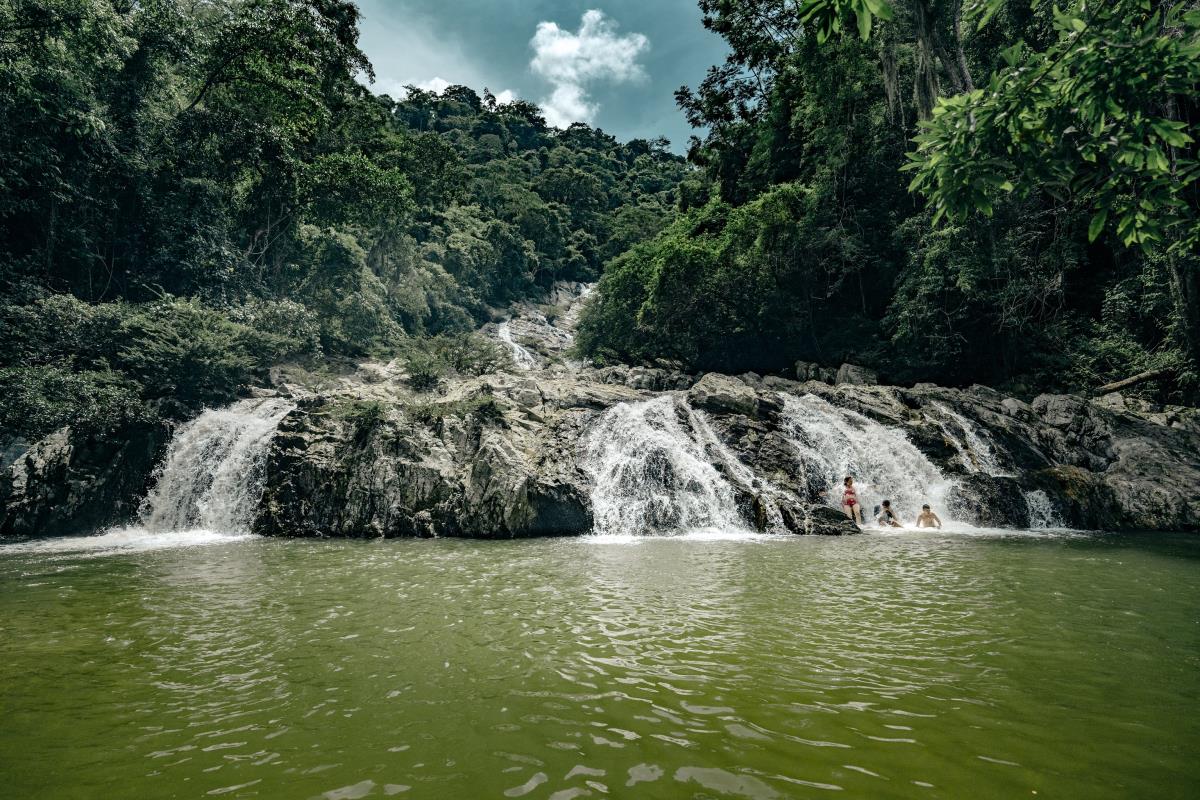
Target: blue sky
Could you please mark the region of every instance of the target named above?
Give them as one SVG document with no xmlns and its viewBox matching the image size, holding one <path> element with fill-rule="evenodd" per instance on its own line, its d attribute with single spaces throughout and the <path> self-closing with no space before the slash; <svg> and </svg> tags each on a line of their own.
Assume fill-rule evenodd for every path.
<svg viewBox="0 0 1200 800">
<path fill-rule="evenodd" d="M 673 93 L 681 84 L 698 85 L 709 66 L 722 61 L 726 49 L 721 38 L 703 29 L 696 0 L 391 0 L 357 0 L 363 14 L 360 44 L 374 65 L 377 77 L 374 90 L 395 95 L 408 82 L 434 89 L 449 83 L 464 83 L 481 92 L 485 86 L 500 96 L 503 91 L 543 106 L 551 123 L 589 122 L 623 139 L 666 135 L 680 152 L 692 132 L 674 102 Z"/>
</svg>

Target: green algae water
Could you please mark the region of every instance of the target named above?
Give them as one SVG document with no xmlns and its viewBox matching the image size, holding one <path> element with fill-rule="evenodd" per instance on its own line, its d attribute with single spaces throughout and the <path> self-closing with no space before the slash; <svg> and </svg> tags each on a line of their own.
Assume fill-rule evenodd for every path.
<svg viewBox="0 0 1200 800">
<path fill-rule="evenodd" d="M 1200 539 L 1181 536 L 975 536 L 911 533 L 847 538 L 705 537 L 484 542 L 436 541 L 326 542 L 170 534 L 134 542 L 91 540 L 0 546 L 0 796 L 16 798 L 550 798 L 613 797 L 656 798 L 1191 798 L 1200 790 Z"/>
</svg>

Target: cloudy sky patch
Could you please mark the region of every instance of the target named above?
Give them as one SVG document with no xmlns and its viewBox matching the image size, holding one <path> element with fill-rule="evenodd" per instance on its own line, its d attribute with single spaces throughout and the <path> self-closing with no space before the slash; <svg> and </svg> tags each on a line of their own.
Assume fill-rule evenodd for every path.
<svg viewBox="0 0 1200 800">
<path fill-rule="evenodd" d="M 682 84 L 697 86 L 709 66 L 721 62 L 726 51 L 723 40 L 702 28 L 697 0 L 357 0 L 363 13 L 360 44 L 374 65 L 378 79 L 372 89 L 399 97 L 406 83 L 432 88 L 444 83 L 469 85 L 481 94 L 486 86 L 501 99 L 504 92 L 547 106 L 548 117 L 558 114 L 558 121 L 585 119 L 622 139 L 666 135 L 681 152 L 691 131 L 675 105 L 672 93 Z M 612 53 L 627 55 L 636 48 L 636 57 L 614 64 Z M 592 10 L 601 15 L 590 28 L 584 16 Z M 539 37 L 548 45 L 540 51 L 535 45 Z"/>
<path fill-rule="evenodd" d="M 530 44 L 534 54 L 529 66 L 534 73 L 550 82 L 554 87 L 551 95 L 540 101 L 548 123 L 557 127 L 565 127 L 574 122 L 592 122 L 600 106 L 588 98 L 587 87 L 595 83 L 609 81 L 616 83 L 644 81 L 647 74 L 638 60 L 651 44 L 646 36 L 639 33 L 619 34 L 615 23 L 600 10 L 590 9 L 584 13 L 577 32 L 565 31 L 552 21 L 540 21 Z"/>
</svg>

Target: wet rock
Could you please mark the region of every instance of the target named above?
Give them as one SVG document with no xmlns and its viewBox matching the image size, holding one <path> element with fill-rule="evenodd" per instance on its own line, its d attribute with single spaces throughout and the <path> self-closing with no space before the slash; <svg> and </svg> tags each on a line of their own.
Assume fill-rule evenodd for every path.
<svg viewBox="0 0 1200 800">
<path fill-rule="evenodd" d="M 807 535 L 830 535 L 834 536 L 859 534 L 863 531 L 842 512 L 825 505 L 815 505 L 808 508 L 800 523 L 800 530 L 795 532 L 802 532 Z"/>
<path fill-rule="evenodd" d="M 947 496 L 949 510 L 955 519 L 986 527 L 1027 527 L 1029 523 L 1029 513 L 1024 490 L 1016 479 L 1009 477 L 997 477 L 976 473 L 960 478 Z"/>
<path fill-rule="evenodd" d="M 0 536 L 33 536 L 66 535 L 98 529 L 133 519 L 167 439 L 167 429 L 157 425 L 129 429 L 102 436 L 77 433 L 68 427 L 59 429 L 15 457 L 0 476 Z"/>
</svg>

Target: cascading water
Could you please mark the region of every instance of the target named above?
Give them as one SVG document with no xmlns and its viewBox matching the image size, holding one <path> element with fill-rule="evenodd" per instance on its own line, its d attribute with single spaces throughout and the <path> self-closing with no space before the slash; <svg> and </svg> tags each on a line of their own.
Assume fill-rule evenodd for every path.
<svg viewBox="0 0 1200 800">
<path fill-rule="evenodd" d="M 669 394 L 649 400 L 619 404 L 606 411 L 586 438 L 584 464 L 595 482 L 592 497 L 595 533 L 622 534 L 668 533 L 710 528 L 726 531 L 745 529 L 745 524 L 738 514 L 733 487 L 720 470 L 738 468 L 737 459 L 730 459 L 701 414 Z"/>
<path fill-rule="evenodd" d="M 511 331 L 510 322 L 506 320 L 497 327 L 497 338 L 509 348 L 513 361 L 517 368 L 524 370 L 530 370 L 536 368 L 538 364 L 536 357 L 525 347 L 515 341 Z"/>
<path fill-rule="evenodd" d="M 1024 493 L 1024 497 L 1029 515 L 1029 528 L 1036 529 L 1064 528 L 1064 523 L 1058 511 L 1054 506 L 1046 492 L 1042 490 L 1035 490 Z"/>
<path fill-rule="evenodd" d="M 837 407 L 816 396 L 807 394 L 799 397 L 784 395 L 784 431 L 797 451 L 806 474 L 798 476 L 800 485 L 806 485 L 811 498 L 824 497 L 831 506 L 840 507 L 842 480 L 847 474 L 855 477 L 859 500 L 864 506 L 865 516 L 869 516 L 873 506 L 888 498 L 903 522 L 911 524 L 923 503 L 930 503 L 940 516 L 946 517 L 946 496 L 951 485 L 938 469 L 900 430 L 889 428 L 855 412 Z"/>
<path fill-rule="evenodd" d="M 141 512 L 141 525 L 149 531 L 160 532 L 200 529 L 228 533 L 243 533 L 249 531 L 255 509 L 262 495 L 268 445 L 280 421 L 293 407 L 291 403 L 278 398 L 242 400 L 222 409 L 207 410 L 178 429 L 171 442 L 164 460 L 158 469 L 155 486 L 144 501 Z"/>
<path fill-rule="evenodd" d="M 1011 477 L 1012 473 L 1004 468 L 989 436 L 981 431 L 975 423 L 943 403 L 933 402 L 931 407 L 937 412 L 933 418 L 957 452 L 961 463 L 969 472 L 980 473 L 995 477 Z"/>
<path fill-rule="evenodd" d="M 567 310 L 555 324 L 568 333 L 570 341 L 573 343 L 578 321 L 586 301 L 596 288 L 594 283 L 581 285 L 575 298 L 570 304 Z"/>
</svg>

